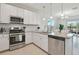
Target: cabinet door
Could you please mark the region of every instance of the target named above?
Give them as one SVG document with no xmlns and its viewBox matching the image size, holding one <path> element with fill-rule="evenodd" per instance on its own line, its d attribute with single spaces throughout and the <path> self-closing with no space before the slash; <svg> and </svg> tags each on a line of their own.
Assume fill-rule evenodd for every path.
<svg viewBox="0 0 79 59">
<path fill-rule="evenodd" d="M 31 13 L 31 20 L 32 22 L 30 23 L 34 24 L 38 24 L 38 18 L 37 20 L 38 17 L 36 13 L 32 12 Z"/>
<path fill-rule="evenodd" d="M 10 14 L 9 10 L 11 9 L 8 9 L 8 5 L 4 4 L 1 4 L 1 22 L 4 23 L 8 23 L 10 19 L 9 16 L 9 12 Z"/>
<path fill-rule="evenodd" d="M 24 24 L 29 24 L 29 18 L 28 11 L 26 10 L 24 10 Z"/>
<path fill-rule="evenodd" d="M 40 39 L 41 43 L 40 41 L 41 48 L 45 50 L 46 51 L 48 51 L 48 36 L 46 35 L 41 35 L 41 41 Z"/>
<path fill-rule="evenodd" d="M 29 31 L 27 34 L 26 32 L 26 44 L 32 43 L 32 35 Z"/>
<path fill-rule="evenodd" d="M 11 5 L 9 5 L 5 4 L 9 7 L 7 8 L 9 11 L 9 18 L 11 16 L 15 16 L 16 18 L 17 14 L 17 8 L 19 8 Z"/>
<path fill-rule="evenodd" d="M 38 24 L 38 15 L 35 13 L 33 13 L 33 19 L 34 23 L 33 21 L 34 24 Z"/>
<path fill-rule="evenodd" d="M 36 41 L 37 37 L 36 33 L 33 33 L 33 41 L 36 45 L 37 43 Z"/>
<path fill-rule="evenodd" d="M 6 50 L 9 49 L 9 35 L 5 34 L 1 35 L 0 36 L 0 51 Z"/>
<path fill-rule="evenodd" d="M 20 8 L 17 8 L 18 17 L 20 17 L 24 18 L 24 9 Z"/>
<path fill-rule="evenodd" d="M 46 51 L 48 51 L 48 36 L 47 35 L 43 35 L 38 33 L 34 33 L 33 36 L 33 42 L 38 46 Z"/>
<path fill-rule="evenodd" d="M 33 41 L 36 45 L 40 47 L 40 37 L 38 33 L 33 33 Z"/>
<path fill-rule="evenodd" d="M 35 24 L 35 19 L 36 21 L 35 17 L 35 13 L 33 11 L 31 14 L 31 24 Z"/>
<path fill-rule="evenodd" d="M 29 24 L 33 24 L 33 20 L 32 13 L 30 10 L 28 13 Z"/>
<path fill-rule="evenodd" d="M 37 33 L 33 33 L 33 41 L 37 46 L 38 44 L 38 37 Z"/>
</svg>

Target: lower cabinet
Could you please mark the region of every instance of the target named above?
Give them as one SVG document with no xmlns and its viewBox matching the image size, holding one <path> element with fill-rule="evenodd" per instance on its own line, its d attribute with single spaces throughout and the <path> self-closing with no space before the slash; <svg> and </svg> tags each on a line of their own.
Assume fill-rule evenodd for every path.
<svg viewBox="0 0 79 59">
<path fill-rule="evenodd" d="M 9 49 L 9 34 L 0 34 L 0 51 L 3 51 Z"/>
<path fill-rule="evenodd" d="M 46 35 L 41 34 L 37 33 L 33 33 L 33 42 L 38 46 L 44 50 L 48 52 L 48 36 Z"/>
<path fill-rule="evenodd" d="M 30 32 L 26 32 L 25 35 L 25 43 L 28 44 L 32 42 L 32 33 Z"/>
<path fill-rule="evenodd" d="M 49 36 L 38 33 L 26 32 L 26 44 L 28 44 L 32 42 L 34 43 L 42 49 L 48 52 L 48 37 Z"/>
<path fill-rule="evenodd" d="M 42 35 L 42 37 L 40 41 L 42 42 L 40 42 L 41 44 L 41 48 L 48 52 L 48 36 L 46 35 Z"/>
</svg>

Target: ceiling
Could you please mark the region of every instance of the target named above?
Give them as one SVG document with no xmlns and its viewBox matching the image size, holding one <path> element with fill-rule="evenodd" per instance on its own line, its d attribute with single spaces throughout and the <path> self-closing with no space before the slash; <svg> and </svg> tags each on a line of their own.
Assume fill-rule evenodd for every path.
<svg viewBox="0 0 79 59">
<path fill-rule="evenodd" d="M 14 5 L 18 7 L 21 7 L 22 8 L 30 10 L 30 11 L 33 11 L 33 12 L 39 12 L 40 14 L 46 15 L 47 14 L 49 16 L 52 15 L 53 17 L 60 17 L 62 11 L 62 13 L 64 13 L 65 16 L 73 17 L 73 16 L 75 17 L 75 16 L 79 16 L 79 3 L 63 3 L 62 5 L 61 3 L 52 3 L 52 4 L 51 3 L 10 3 L 11 5 Z M 48 17 L 46 16 L 46 17 Z M 62 6 L 63 5 L 63 6 Z M 62 7 L 63 7 L 63 8 Z"/>
</svg>

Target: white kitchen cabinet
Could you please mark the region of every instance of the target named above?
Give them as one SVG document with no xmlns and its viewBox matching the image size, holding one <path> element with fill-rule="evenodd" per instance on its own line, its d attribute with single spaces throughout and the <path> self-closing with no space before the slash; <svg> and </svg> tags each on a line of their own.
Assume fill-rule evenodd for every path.
<svg viewBox="0 0 79 59">
<path fill-rule="evenodd" d="M 41 39 L 40 41 L 41 38 L 39 34 L 37 33 L 33 33 L 33 41 L 37 46 L 41 47 Z"/>
<path fill-rule="evenodd" d="M 26 37 L 25 38 L 25 43 L 27 44 L 32 43 L 32 33 L 30 32 L 25 33 Z"/>
<path fill-rule="evenodd" d="M 38 24 L 38 17 L 37 13 L 33 13 L 33 24 Z"/>
<path fill-rule="evenodd" d="M 24 18 L 24 9 L 20 8 L 17 8 L 17 16 L 20 17 Z"/>
<path fill-rule="evenodd" d="M 31 22 L 30 20 L 31 24 L 35 24 L 35 15 L 32 11 L 31 13 L 31 20 L 30 18 Z"/>
<path fill-rule="evenodd" d="M 35 12 L 31 12 L 30 18 L 31 16 L 30 20 L 30 24 L 38 24 L 38 16 Z"/>
<path fill-rule="evenodd" d="M 41 48 L 45 50 L 46 51 L 48 51 L 48 36 L 46 35 L 41 35 L 41 41 L 40 39 L 41 43 L 40 41 L 41 45 Z"/>
<path fill-rule="evenodd" d="M 15 16 L 16 18 L 17 14 L 17 8 L 19 8 L 11 5 L 6 4 L 7 7 L 8 5 L 8 9 L 9 13 L 8 11 L 9 15 L 9 18 L 11 16 Z"/>
<path fill-rule="evenodd" d="M 10 18 L 11 16 L 24 18 L 24 9 L 17 7 L 7 4 L 1 4 L 1 9 L 0 10 L 1 10 L 0 14 L 1 12 L 0 18 L 1 16 L 1 22 L 4 23 L 9 23 L 10 22 Z"/>
<path fill-rule="evenodd" d="M 29 12 L 26 10 L 24 10 L 24 24 L 29 24 Z"/>
<path fill-rule="evenodd" d="M 35 13 L 34 13 L 30 11 L 24 10 L 24 20 L 25 22 L 23 23 L 28 24 L 36 24 L 35 21 L 36 23 L 35 18 Z"/>
<path fill-rule="evenodd" d="M 10 17 L 13 16 L 17 16 L 17 8 L 13 6 L 6 4 L 1 4 L 1 23 L 9 23 L 10 21 Z"/>
<path fill-rule="evenodd" d="M 29 10 L 28 15 L 29 24 L 33 24 L 33 18 L 31 10 L 30 12 Z"/>
<path fill-rule="evenodd" d="M 33 33 L 33 42 L 38 46 L 44 50 L 48 52 L 48 36 L 46 35 L 41 34 L 37 33 Z"/>
<path fill-rule="evenodd" d="M 8 6 L 9 5 L 1 4 L 1 23 L 8 23 L 10 19 L 9 16 L 9 12 L 10 14 L 9 10 L 10 10 Z"/>
<path fill-rule="evenodd" d="M 16 17 L 20 17 L 24 18 L 24 24 L 38 24 L 39 23 L 39 19 L 37 13 L 31 11 L 25 10 L 21 8 L 17 7 L 7 4 L 0 4 L 0 22 L 5 23 L 9 23 L 10 21 L 10 17 L 12 16 Z"/>
<path fill-rule="evenodd" d="M 0 51 L 3 51 L 9 49 L 9 34 L 0 34 Z"/>
<path fill-rule="evenodd" d="M 31 15 L 30 11 L 24 10 L 24 24 L 31 24 L 30 20 L 31 22 Z"/>
</svg>

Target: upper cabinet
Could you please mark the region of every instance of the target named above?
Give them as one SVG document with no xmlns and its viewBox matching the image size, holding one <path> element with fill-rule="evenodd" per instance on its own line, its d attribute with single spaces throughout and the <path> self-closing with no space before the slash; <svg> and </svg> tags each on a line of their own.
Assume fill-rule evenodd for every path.
<svg viewBox="0 0 79 59">
<path fill-rule="evenodd" d="M 9 15 L 9 19 L 11 16 L 17 16 L 17 7 L 13 6 L 7 4 L 6 7 L 7 5 L 7 9 L 5 10 L 8 10 Z"/>
<path fill-rule="evenodd" d="M 29 12 L 30 11 L 25 10 L 24 11 L 24 24 L 29 24 L 30 22 L 29 17 L 30 19 Z"/>
<path fill-rule="evenodd" d="M 1 18 L 1 23 L 8 23 L 9 21 L 9 12 L 10 14 L 8 6 L 9 5 L 1 4 L 1 16 L 0 14 Z"/>
<path fill-rule="evenodd" d="M 1 23 L 9 23 L 10 21 L 10 17 L 13 16 L 17 16 L 17 8 L 13 6 L 6 4 L 1 4 Z"/>
<path fill-rule="evenodd" d="M 24 18 L 24 9 L 20 8 L 17 8 L 17 16 L 20 17 Z"/>
<path fill-rule="evenodd" d="M 39 24 L 39 21 L 37 13 L 23 9 L 18 7 L 7 4 L 1 4 L 0 7 L 0 22 L 3 23 L 9 23 L 10 21 L 10 17 L 12 16 L 24 18 L 24 24 Z"/>
<path fill-rule="evenodd" d="M 24 20 L 25 22 L 23 23 L 28 24 L 39 24 L 37 13 L 25 10 L 24 11 Z"/>
<path fill-rule="evenodd" d="M 30 19 L 30 23 L 33 24 L 39 24 L 38 21 L 39 23 L 38 18 L 38 17 L 37 13 L 33 12 L 31 12 Z"/>
<path fill-rule="evenodd" d="M 20 17 L 24 18 L 24 9 L 19 8 L 11 5 L 5 4 L 1 4 L 0 10 L 1 10 L 0 14 L 1 12 L 0 18 L 1 16 L 1 21 L 0 22 L 3 23 L 9 23 L 10 22 L 10 18 L 11 16 Z"/>
</svg>

